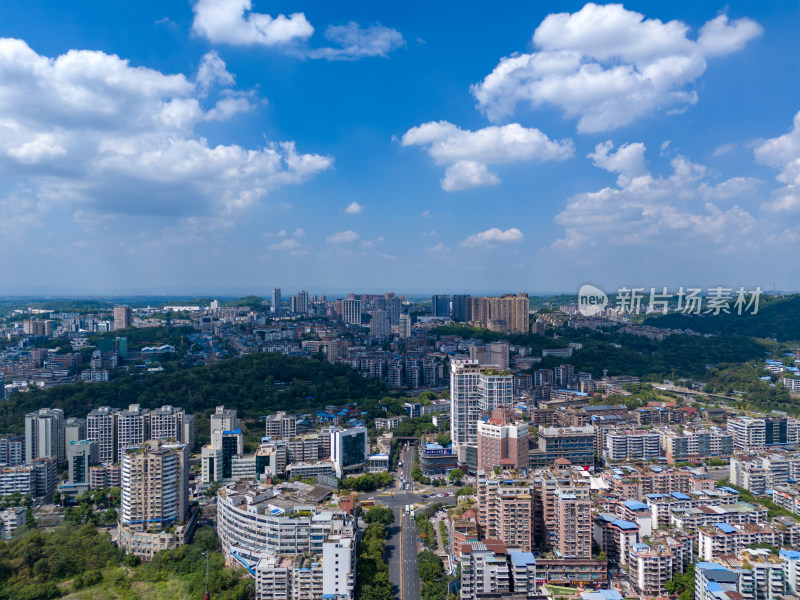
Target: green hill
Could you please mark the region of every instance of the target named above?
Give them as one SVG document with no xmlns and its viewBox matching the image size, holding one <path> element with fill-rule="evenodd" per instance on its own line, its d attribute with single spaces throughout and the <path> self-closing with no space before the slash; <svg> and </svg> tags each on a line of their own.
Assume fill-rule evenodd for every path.
<svg viewBox="0 0 800 600">
<path fill-rule="evenodd" d="M 206 413 L 223 404 L 238 410 L 241 417 L 251 418 L 281 410 L 301 412 L 319 409 L 327 404 L 337 404 L 379 397 L 379 383 L 365 379 L 348 365 L 325 363 L 317 360 L 263 353 L 233 358 L 209 365 L 182 369 L 171 372 L 131 374 L 108 383 L 72 384 L 14 395 L 11 401 L 0 406 L 0 431 L 24 434 L 24 415 L 41 407 L 62 408 L 67 416 L 83 417 L 94 408 L 107 405 L 122 408 L 134 402 L 146 408 L 156 408 L 165 404 L 179 406 L 192 413 Z"/>
<path fill-rule="evenodd" d="M 644 320 L 644 324 L 657 327 L 679 329 L 691 329 L 697 332 L 727 335 L 737 334 L 750 337 L 773 338 L 781 342 L 800 339 L 800 294 L 785 298 L 761 297 L 759 310 L 757 314 L 684 315 L 679 313 L 671 313 L 666 315 L 650 316 Z"/>
</svg>

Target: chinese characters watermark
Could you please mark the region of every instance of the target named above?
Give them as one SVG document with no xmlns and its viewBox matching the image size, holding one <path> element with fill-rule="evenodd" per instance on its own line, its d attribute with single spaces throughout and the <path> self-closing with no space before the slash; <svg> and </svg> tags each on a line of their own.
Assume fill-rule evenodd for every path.
<svg viewBox="0 0 800 600">
<path fill-rule="evenodd" d="M 669 292 L 665 286 L 660 291 L 656 288 L 634 288 L 620 287 L 615 294 L 615 304 L 611 307 L 624 314 L 665 313 L 672 311 L 684 314 L 705 315 L 735 314 L 740 315 L 747 314 L 754 315 L 758 313 L 762 291 L 760 287 L 750 290 L 740 287 L 736 289 L 721 287 L 704 289 L 698 288 L 680 287 L 677 292 Z M 578 299 L 578 310 L 584 316 L 596 316 L 610 306 L 608 296 L 596 286 L 587 284 L 580 288 Z"/>
</svg>

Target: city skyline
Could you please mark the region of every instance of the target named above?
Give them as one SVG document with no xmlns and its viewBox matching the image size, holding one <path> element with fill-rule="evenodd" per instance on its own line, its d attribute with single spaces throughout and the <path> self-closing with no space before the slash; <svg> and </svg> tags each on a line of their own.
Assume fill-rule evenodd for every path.
<svg viewBox="0 0 800 600">
<path fill-rule="evenodd" d="M 2 295 L 268 295 L 273 287 L 322 293 L 393 290 L 410 294 L 528 292 L 532 294 L 575 293 L 584 282 L 611 292 L 621 286 L 794 288 L 799 268 L 776 259 L 796 251 L 800 227 L 795 165 L 799 161 L 797 83 L 792 78 L 798 6 L 767 7 L 744 1 L 715 5 L 630 3 L 603 6 L 578 2 L 512 6 L 503 12 L 480 3 L 392 6 L 232 0 L 106 6 L 95 3 L 55 4 L 33 10 L 28 3 L 8 2 L 0 32 L 0 136 Z"/>
</svg>

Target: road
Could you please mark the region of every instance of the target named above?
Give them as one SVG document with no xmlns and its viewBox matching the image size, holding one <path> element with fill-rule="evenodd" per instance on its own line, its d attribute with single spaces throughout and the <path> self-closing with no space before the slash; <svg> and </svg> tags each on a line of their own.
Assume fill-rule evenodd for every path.
<svg viewBox="0 0 800 600">
<path fill-rule="evenodd" d="M 405 510 L 405 506 L 422 502 L 422 498 L 410 490 L 397 490 L 392 496 L 379 496 L 375 501 L 392 508 L 395 516 L 395 522 L 389 529 L 389 535 L 386 546 L 390 580 L 394 584 L 396 596 L 401 600 L 418 600 L 420 596 L 420 584 L 417 568 L 417 530 L 415 520 Z M 410 474 L 413 467 L 415 449 L 410 447 L 401 454 L 403 480 L 409 485 L 411 478 Z"/>
</svg>

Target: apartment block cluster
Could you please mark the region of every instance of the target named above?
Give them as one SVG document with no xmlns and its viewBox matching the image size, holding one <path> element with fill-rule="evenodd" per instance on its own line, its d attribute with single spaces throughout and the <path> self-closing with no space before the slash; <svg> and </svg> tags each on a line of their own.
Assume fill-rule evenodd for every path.
<svg viewBox="0 0 800 600">
<path fill-rule="evenodd" d="M 131 308 L 126 306 L 117 306 L 107 315 L 115 317 L 112 322 L 106 315 L 94 314 L 64 313 L 32 309 L 16 311 L 13 316 L 28 314 L 32 316 L 21 321 L 12 320 L 0 325 L 0 335 L 8 339 L 18 339 L 17 344 L 0 351 L 0 401 L 15 391 L 31 386 L 45 387 L 81 381 L 89 382 L 108 381 L 112 370 L 118 366 L 119 360 L 127 354 L 126 337 L 101 338 L 97 347 L 89 357 L 80 351 L 89 346 L 89 335 L 106 333 L 131 327 L 133 323 Z M 70 348 L 72 352 L 46 347 L 43 343 L 54 338 L 62 339 L 65 347 Z"/>
<path fill-rule="evenodd" d="M 240 482 L 227 484 L 217 492 L 217 532 L 227 561 L 245 567 L 255 581 L 255 597 L 259 600 L 303 600 L 311 598 L 334 598 L 338 600 L 350 600 L 355 596 L 357 524 L 353 516 L 354 502 L 349 498 L 334 498 L 332 488 L 320 485 L 309 485 L 298 482 L 273 485 Z"/>
<path fill-rule="evenodd" d="M 784 517 L 769 519 L 766 507 L 741 501 L 739 491 L 728 486 L 715 487 L 713 478 L 700 470 L 624 465 L 595 475 L 560 458 L 552 467 L 527 470 L 478 470 L 476 506 L 452 519 L 450 535 L 454 553 L 462 564 L 462 597 L 478 598 L 485 594 L 516 594 L 542 583 L 595 588 L 607 586 L 609 559 L 626 572 L 629 584 L 642 598 L 666 595 L 666 583 L 698 558 L 703 561 L 727 561 L 756 545 L 793 548 L 800 542 L 800 519 Z M 783 594 L 794 590 L 786 587 Z"/>
<path fill-rule="evenodd" d="M 330 481 L 356 473 L 388 471 L 389 465 L 389 453 L 369 454 L 370 444 L 364 423 L 352 418 L 344 427 L 329 423 L 324 412 L 314 422 L 309 418 L 283 412 L 265 418 L 265 433 L 258 448 L 252 453 L 245 453 L 243 437 L 236 411 L 219 406 L 211 416 L 211 442 L 201 448 L 201 478 L 198 490 L 202 491 L 213 483 L 224 483 L 245 480 L 267 482 L 278 476 L 293 478 L 321 478 Z"/>
<path fill-rule="evenodd" d="M 792 549 L 781 549 L 777 555 L 767 549 L 746 549 L 734 554 L 720 557 L 713 561 L 702 561 L 695 564 L 694 597 L 698 600 L 755 600 L 777 598 L 797 598 L 800 594 L 800 552 Z"/>
<path fill-rule="evenodd" d="M 451 449 L 424 443 L 420 449 L 420 465 L 424 473 L 437 476 L 457 467 L 477 476 L 476 506 L 451 520 L 451 536 L 454 552 L 462 562 L 462 598 L 478 598 L 488 594 L 524 594 L 535 582 L 596 587 L 606 586 L 608 559 L 623 568 L 633 589 L 644 598 L 666 595 L 666 583 L 696 560 L 730 562 L 754 544 L 793 548 L 800 542 L 800 491 L 793 482 L 800 480 L 800 457 L 795 450 L 800 432 L 799 421 L 783 416 L 747 417 L 712 408 L 702 410 L 665 403 L 629 410 L 625 405 L 591 405 L 579 396 L 557 396 L 524 403 L 507 368 L 482 362 L 491 360 L 490 351 L 451 361 Z M 769 517 L 766 507 L 742 501 L 736 488 L 719 487 L 705 470 L 685 465 L 712 459 L 729 462 L 731 484 L 765 495 L 799 517 Z M 567 364 L 553 370 L 553 380 L 576 381 Z M 597 460 L 607 467 L 595 474 Z M 789 584 L 780 591 L 793 594 Z"/>
<path fill-rule="evenodd" d="M 194 447 L 194 418 L 182 409 L 168 405 L 152 410 L 144 409 L 137 405 L 131 405 L 126 409 L 103 407 L 94 409 L 84 418 L 66 418 L 62 409 L 44 408 L 25 415 L 25 436 L 6 436 L 0 439 L 0 495 L 9 495 L 15 492 L 41 499 L 49 499 L 57 489 L 66 497 L 74 497 L 90 489 L 120 486 L 122 482 L 122 461 L 126 448 L 140 446 L 149 440 L 183 444 L 190 448 Z M 67 468 L 68 479 L 58 484 L 57 475 L 60 470 Z"/>
<path fill-rule="evenodd" d="M 181 409 L 169 405 L 150 411 L 135 404 L 123 410 L 107 407 L 92 410 L 85 418 L 65 418 L 62 410 L 46 408 L 25 415 L 25 436 L 7 436 L 0 439 L 0 497 L 13 494 L 29 495 L 38 501 L 50 502 L 56 489 L 65 497 L 74 497 L 90 489 L 116 487 L 121 488 L 121 509 L 119 513 L 118 542 L 130 552 L 148 560 L 157 551 L 185 543 L 192 535 L 196 514 L 189 509 L 189 453 L 194 444 L 194 420 Z M 68 479 L 58 483 L 58 472 L 66 467 Z"/>
</svg>

